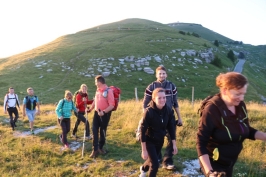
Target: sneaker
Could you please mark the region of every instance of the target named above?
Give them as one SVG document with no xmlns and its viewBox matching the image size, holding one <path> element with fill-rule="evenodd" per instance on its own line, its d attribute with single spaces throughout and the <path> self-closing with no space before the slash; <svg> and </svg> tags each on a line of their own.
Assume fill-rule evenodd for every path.
<svg viewBox="0 0 266 177">
<path fill-rule="evenodd" d="M 172 164 L 165 164 L 164 163 L 163 168 L 169 170 L 173 170 L 175 166 Z"/>
<path fill-rule="evenodd" d="M 103 155 L 107 153 L 104 149 L 98 149 L 98 152 Z"/>
<path fill-rule="evenodd" d="M 59 135 L 60 142 L 63 143 L 62 136 L 63 135 Z"/>
<path fill-rule="evenodd" d="M 71 137 L 73 138 L 77 138 L 79 137 L 75 134 L 72 134 Z"/>
<path fill-rule="evenodd" d="M 88 137 L 87 135 L 85 139 L 88 140 L 92 140 L 92 136 L 90 134 Z"/>
<path fill-rule="evenodd" d="M 34 131 L 32 130 L 31 129 L 31 134 L 34 135 Z"/>
<path fill-rule="evenodd" d="M 69 149 L 69 144 L 68 143 L 64 145 L 65 150 L 66 149 Z"/>
<path fill-rule="evenodd" d="M 143 169 L 142 167 L 144 166 L 140 166 L 140 173 L 139 177 L 146 177 L 146 173 Z"/>
</svg>

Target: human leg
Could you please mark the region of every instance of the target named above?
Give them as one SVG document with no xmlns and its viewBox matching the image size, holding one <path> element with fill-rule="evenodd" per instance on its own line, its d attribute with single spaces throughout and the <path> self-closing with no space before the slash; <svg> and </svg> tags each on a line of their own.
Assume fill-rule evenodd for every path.
<svg viewBox="0 0 266 177">
<path fill-rule="evenodd" d="M 173 158 L 173 145 L 172 141 L 168 132 L 167 131 L 167 136 L 166 134 L 167 140 L 167 144 L 164 155 L 162 163 L 163 164 L 163 168 L 165 168 L 169 170 L 170 170 L 174 169 Z"/>
<path fill-rule="evenodd" d="M 81 120 L 80 121 L 79 114 L 75 112 L 74 113 L 77 118 L 77 120 L 76 120 L 74 128 L 72 134 L 74 136 L 76 136 L 77 130 Z"/>
<path fill-rule="evenodd" d="M 29 120 L 30 128 L 32 134 L 34 134 L 33 131 L 34 122 L 33 124 L 35 114 L 35 110 L 27 110 L 26 113 Z"/>
<path fill-rule="evenodd" d="M 14 123 L 14 127 L 18 127 L 16 125 L 16 123 L 19 117 L 17 108 L 14 108 L 14 116 L 15 114 Z"/>
<path fill-rule="evenodd" d="M 65 119 L 61 120 L 60 127 L 61 125 L 62 133 L 62 137 L 61 135 L 62 139 L 63 144 L 66 144 L 64 145 L 68 144 L 67 139 L 67 134 L 70 130 L 70 119 L 68 118 L 63 118 Z"/>
<path fill-rule="evenodd" d="M 158 157 L 158 152 L 160 152 L 162 147 L 162 143 L 158 144 L 155 144 L 150 142 L 146 142 L 146 146 L 148 154 L 148 158 L 143 165 L 144 172 L 149 170 L 149 177 L 156 177 L 156 175 L 158 171 L 159 166 Z"/>
<path fill-rule="evenodd" d="M 14 126 L 13 113 L 13 109 L 11 108 L 7 108 L 7 111 L 9 115 L 10 121 L 10 125 L 12 128 L 12 130 L 14 130 Z"/>
<path fill-rule="evenodd" d="M 106 137 L 107 127 L 110 119 L 110 115 L 111 114 L 107 113 L 103 116 L 102 117 L 101 121 L 102 120 L 101 124 L 102 123 L 100 127 L 100 136 L 99 145 L 99 149 L 103 149 L 103 147 L 106 141 Z"/>
<path fill-rule="evenodd" d="M 101 122 L 101 120 L 99 116 L 98 115 L 97 111 L 94 112 L 94 113 L 92 125 L 93 137 L 93 150 L 89 157 L 94 158 L 99 154 L 98 149 L 99 145 L 98 147 L 98 138 L 99 128 L 101 124 L 100 120 Z"/>
</svg>

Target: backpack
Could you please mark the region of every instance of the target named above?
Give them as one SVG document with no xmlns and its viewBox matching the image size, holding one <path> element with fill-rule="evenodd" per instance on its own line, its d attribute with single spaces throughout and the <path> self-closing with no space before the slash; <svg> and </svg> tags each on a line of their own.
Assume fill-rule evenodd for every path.
<svg viewBox="0 0 266 177">
<path fill-rule="evenodd" d="M 107 94 L 109 89 L 112 89 L 114 97 L 115 105 L 112 111 L 116 111 L 118 107 L 120 94 L 121 94 L 121 89 L 118 87 L 114 86 L 110 86 L 103 92 L 103 96 L 106 98 L 107 98 Z"/>
<path fill-rule="evenodd" d="M 65 99 L 62 99 L 62 103 L 61 108 L 62 110 L 65 102 Z M 74 105 L 73 100 L 71 100 L 72 104 L 72 107 Z"/>
<path fill-rule="evenodd" d="M 17 94 L 14 93 L 16 101 L 16 104 L 19 108 L 19 103 L 17 98 Z M 8 94 L 10 93 L 8 93 L 6 94 L 7 100 L 5 105 L 5 109 L 6 109 L 9 98 Z"/>
<path fill-rule="evenodd" d="M 29 104 L 30 100 L 28 94 L 26 97 L 25 95 L 26 103 L 26 108 L 29 108 L 27 109 L 32 110 L 30 106 L 30 102 Z M 36 99 L 37 101 L 37 96 L 35 95 L 33 95 L 34 99 L 33 104 L 33 111 L 35 109 L 37 104 Z"/>
<path fill-rule="evenodd" d="M 72 100 L 72 102 L 76 107 L 76 97 L 78 93 L 79 95 L 79 90 L 75 91 L 77 92 L 74 92 Z"/>
</svg>

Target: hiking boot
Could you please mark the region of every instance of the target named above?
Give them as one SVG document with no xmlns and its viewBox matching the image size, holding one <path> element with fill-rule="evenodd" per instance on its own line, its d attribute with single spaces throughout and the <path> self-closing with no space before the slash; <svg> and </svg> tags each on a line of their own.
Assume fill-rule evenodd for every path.
<svg viewBox="0 0 266 177">
<path fill-rule="evenodd" d="M 88 140 L 92 140 L 92 136 L 90 134 L 88 137 L 87 135 L 85 139 Z"/>
<path fill-rule="evenodd" d="M 96 158 L 97 157 L 99 153 L 98 150 L 96 151 L 93 150 L 89 157 L 92 158 Z"/>
<path fill-rule="evenodd" d="M 32 135 L 34 135 L 34 131 L 32 130 L 30 131 Z"/>
<path fill-rule="evenodd" d="M 14 127 L 17 127 L 16 123 L 14 121 Z"/>
<path fill-rule="evenodd" d="M 146 177 L 146 173 L 143 169 L 143 166 L 140 166 L 140 173 L 139 177 Z"/>
<path fill-rule="evenodd" d="M 98 149 L 98 152 L 103 155 L 107 153 L 104 149 Z"/>
<path fill-rule="evenodd" d="M 163 167 L 162 168 L 169 170 L 173 170 L 175 166 L 172 164 L 163 164 Z"/>
</svg>

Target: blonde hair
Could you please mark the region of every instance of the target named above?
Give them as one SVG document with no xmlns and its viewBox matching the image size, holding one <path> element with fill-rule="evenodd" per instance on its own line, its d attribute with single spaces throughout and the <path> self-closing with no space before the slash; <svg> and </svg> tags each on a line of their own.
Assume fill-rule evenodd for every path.
<svg viewBox="0 0 266 177">
<path fill-rule="evenodd" d="M 243 75 L 237 72 L 226 72 L 228 73 L 223 73 L 219 74 L 216 78 L 216 86 L 220 88 L 235 89 L 240 89 L 244 87 L 248 82 L 247 78 Z"/>
<path fill-rule="evenodd" d="M 27 87 L 27 92 L 30 90 L 34 90 L 32 89 L 34 88 L 30 87 L 28 89 Z"/>
<path fill-rule="evenodd" d="M 157 95 L 160 91 L 161 92 L 165 93 L 165 89 L 161 88 L 157 88 L 153 90 L 152 95 L 152 99 L 154 99 Z"/>
<path fill-rule="evenodd" d="M 68 98 L 73 96 L 71 92 L 69 90 L 65 90 L 65 98 Z"/>
</svg>

